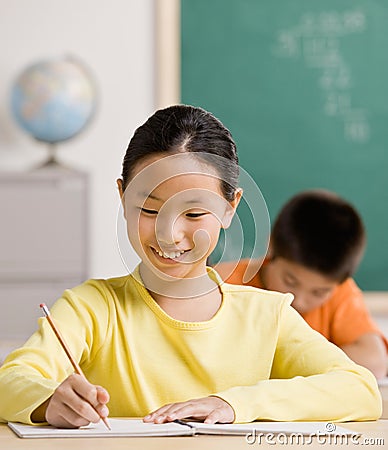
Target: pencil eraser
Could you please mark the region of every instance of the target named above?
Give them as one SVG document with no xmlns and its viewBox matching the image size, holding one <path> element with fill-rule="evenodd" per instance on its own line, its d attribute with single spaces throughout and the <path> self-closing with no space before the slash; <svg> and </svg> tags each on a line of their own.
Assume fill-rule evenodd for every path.
<svg viewBox="0 0 388 450">
<path fill-rule="evenodd" d="M 39 306 L 41 307 L 39 308 L 42 308 L 46 305 L 43 303 L 42 302 Z"/>
</svg>

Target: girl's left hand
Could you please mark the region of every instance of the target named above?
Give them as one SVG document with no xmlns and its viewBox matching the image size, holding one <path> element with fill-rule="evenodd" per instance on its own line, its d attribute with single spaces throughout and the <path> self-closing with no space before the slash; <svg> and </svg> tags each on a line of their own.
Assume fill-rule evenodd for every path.
<svg viewBox="0 0 388 450">
<path fill-rule="evenodd" d="M 206 423 L 232 423 L 235 418 L 234 410 L 227 402 L 220 398 L 215 396 L 210 396 L 202 398 L 195 399 L 184 402 L 168 404 L 158 409 L 146 416 L 143 420 L 145 422 L 160 423 L 171 422 L 178 419 L 182 419 L 191 418 L 204 421 Z"/>
</svg>

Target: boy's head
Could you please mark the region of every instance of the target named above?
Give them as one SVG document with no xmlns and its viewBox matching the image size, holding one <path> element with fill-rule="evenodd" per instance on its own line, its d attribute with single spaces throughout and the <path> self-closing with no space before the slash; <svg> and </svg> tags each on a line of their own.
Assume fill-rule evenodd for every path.
<svg viewBox="0 0 388 450">
<path fill-rule="evenodd" d="M 324 302 L 330 295 L 336 286 L 344 281 L 354 273 L 361 259 L 365 245 L 365 232 L 361 217 L 351 205 L 332 192 L 321 190 L 310 190 L 298 194 L 289 200 L 281 210 L 276 219 L 271 233 L 270 262 L 264 272 L 265 283 L 267 288 L 276 290 L 293 292 L 295 296 L 293 306 L 302 313 L 314 308 Z"/>
</svg>

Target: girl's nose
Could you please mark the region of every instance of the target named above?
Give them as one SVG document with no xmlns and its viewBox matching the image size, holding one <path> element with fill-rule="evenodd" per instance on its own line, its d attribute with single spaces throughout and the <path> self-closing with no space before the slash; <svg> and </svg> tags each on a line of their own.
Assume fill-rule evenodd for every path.
<svg viewBox="0 0 388 450">
<path fill-rule="evenodd" d="M 161 244 L 170 245 L 175 245 L 182 241 L 185 235 L 184 228 L 184 222 L 181 217 L 178 217 L 173 220 L 162 220 L 156 224 L 156 235 L 157 239 Z"/>
</svg>

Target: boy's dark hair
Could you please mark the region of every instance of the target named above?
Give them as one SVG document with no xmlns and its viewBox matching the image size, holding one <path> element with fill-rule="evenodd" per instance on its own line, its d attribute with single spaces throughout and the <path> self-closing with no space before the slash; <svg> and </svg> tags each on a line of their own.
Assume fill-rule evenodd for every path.
<svg viewBox="0 0 388 450">
<path fill-rule="evenodd" d="M 302 192 L 291 198 L 281 210 L 276 219 L 271 234 L 271 249 L 273 258 L 281 257 L 315 271 L 327 277 L 340 283 L 354 273 L 361 259 L 365 246 L 366 239 L 364 226 L 361 217 L 352 205 L 332 192 L 321 190 L 311 190 Z"/>
</svg>

